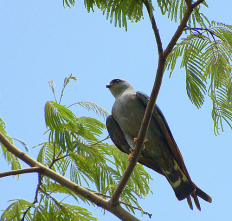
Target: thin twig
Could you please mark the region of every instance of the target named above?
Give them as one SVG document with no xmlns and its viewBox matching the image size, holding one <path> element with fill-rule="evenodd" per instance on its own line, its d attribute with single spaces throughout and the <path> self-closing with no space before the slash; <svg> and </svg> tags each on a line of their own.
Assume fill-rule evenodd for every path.
<svg viewBox="0 0 232 221">
<path fill-rule="evenodd" d="M 42 181 L 42 175 L 40 174 L 38 174 L 38 182 L 36 190 L 35 197 L 33 203 L 34 204 L 36 204 L 38 201 L 38 196 L 39 192 L 41 189 L 40 188 Z M 24 221 L 26 215 L 32 207 L 33 206 L 29 206 L 26 211 L 22 214 L 22 218 L 21 221 Z"/>
<path fill-rule="evenodd" d="M 172 38 L 167 47 L 164 51 L 163 54 L 163 59 L 165 59 L 166 60 L 168 56 L 169 55 L 176 44 L 178 40 L 182 34 L 184 29 L 185 28 L 188 21 L 191 15 L 194 8 L 198 6 L 198 5 L 204 1 L 205 0 L 200 0 L 189 7 L 188 7 L 187 11 L 184 16 L 180 24 Z"/>
<path fill-rule="evenodd" d="M 216 41 L 214 36 L 218 37 L 219 39 L 219 36 L 214 32 L 213 31 L 206 28 L 202 28 L 190 27 L 186 26 L 185 29 L 186 30 L 192 30 L 196 32 L 201 35 L 203 35 L 204 32 L 207 32 L 207 35 L 209 33 L 210 34 L 213 39 L 214 37 L 214 41 Z M 202 32 L 203 33 L 200 32 L 201 30 Z"/>
<path fill-rule="evenodd" d="M 59 160 L 60 160 L 66 157 L 70 156 L 70 154 L 67 154 L 60 157 L 56 157 L 58 158 L 54 159 L 53 163 L 51 164 L 49 168 L 51 168 L 52 165 Z M 107 137 L 93 144 L 89 145 L 89 147 L 92 147 L 108 139 L 109 139 L 109 134 Z M 74 154 L 78 152 L 79 151 L 76 151 L 72 152 L 72 154 Z"/>
<path fill-rule="evenodd" d="M 137 210 L 141 211 L 144 215 L 148 215 L 150 219 L 152 216 L 152 214 L 147 212 L 143 210 L 141 209 L 143 208 L 139 208 L 127 203 L 123 202 L 124 201 L 119 201 L 119 203 L 124 205 L 127 206 L 128 206 L 136 210 Z M 102 196 L 107 198 L 111 198 L 111 196 L 105 194 L 94 192 L 96 195 Z"/>
<path fill-rule="evenodd" d="M 25 173 L 29 173 L 40 172 L 41 170 L 41 168 L 39 167 L 30 167 L 32 168 L 28 168 L 22 169 L 14 170 L 3 172 L 0 173 L 0 178 L 3 177 L 14 175 L 24 174 Z"/>
<path fill-rule="evenodd" d="M 149 4 L 148 0 L 143 0 L 145 7 L 146 5 L 147 10 L 151 23 L 154 34 L 156 39 L 158 51 L 159 55 L 162 55 L 163 51 L 162 44 L 158 28 L 157 27 L 156 22 L 154 17 L 152 8 L 150 6 L 150 2 Z"/>
</svg>

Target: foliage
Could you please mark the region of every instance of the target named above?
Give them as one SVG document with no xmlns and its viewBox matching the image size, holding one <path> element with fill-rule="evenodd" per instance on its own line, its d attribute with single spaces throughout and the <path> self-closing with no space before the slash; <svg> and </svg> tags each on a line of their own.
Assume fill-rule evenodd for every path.
<svg viewBox="0 0 232 221">
<path fill-rule="evenodd" d="M 96 7 L 102 11 L 104 16 L 106 14 L 106 18 L 110 20 L 112 24 L 114 20 L 115 26 L 124 27 L 127 29 L 127 20 L 138 22 L 139 21 L 143 18 L 143 1 L 141 0 L 133 1 L 135 0 L 84 0 L 84 3 L 86 8 L 88 12 L 93 11 L 94 11 L 94 7 Z M 70 7 L 75 5 L 75 0 L 63 0 L 63 5 L 66 6 Z M 149 0 L 149 4 L 150 3 L 152 2 Z"/>
<path fill-rule="evenodd" d="M 1 217 L 1 220 L 4 221 L 17 221 L 21 220 L 21 216 L 22 216 L 24 210 L 25 210 L 29 207 L 34 207 L 34 204 L 22 199 L 18 199 L 14 200 L 10 200 L 15 202 L 11 203 L 8 207 L 3 213 Z M 27 218 L 32 218 L 28 213 Z"/>
<path fill-rule="evenodd" d="M 167 60 L 167 64 L 166 68 L 171 71 L 170 74 L 173 72 L 178 58 L 181 57 L 182 59 L 180 67 L 185 68 L 186 74 L 186 87 L 187 93 L 191 101 L 199 108 L 204 103 L 204 96 L 207 92 L 212 101 L 213 108 L 212 109 L 212 117 L 214 121 L 214 130 L 216 134 L 219 133 L 219 128 L 223 129 L 222 124 L 222 120 L 226 121 L 231 128 L 232 114 L 231 92 L 232 84 L 231 80 L 232 66 L 232 26 L 214 22 L 213 21 L 208 29 L 194 28 L 188 29 L 192 32 L 187 37 L 182 39 L 181 42 L 176 45 Z"/>
<path fill-rule="evenodd" d="M 85 0 L 84 3 L 86 8 L 88 12 L 93 11 L 95 6 L 102 11 L 104 16 L 105 14 L 108 21 L 108 18 L 112 24 L 114 22 L 115 26 L 124 27 L 127 31 L 127 21 L 137 22 L 143 19 L 143 5 L 145 0 L 136 0 L 138 1 L 130 0 Z M 181 21 L 187 9 L 186 2 L 185 0 L 169 1 L 171 0 L 157 0 L 157 4 L 160 9 L 162 14 L 167 14 L 170 19 L 176 22 Z M 205 27 L 205 22 L 208 22 L 207 18 L 203 14 L 199 12 L 201 6 L 199 4 L 194 10 L 188 23 L 189 25 L 192 24 L 195 26 L 200 23 L 201 27 Z M 70 7 L 75 5 L 75 0 L 63 0 L 63 5 Z M 154 10 L 151 0 L 146 0 L 149 5 L 153 12 Z M 202 5 L 207 6 L 207 5 L 204 1 Z"/>
<path fill-rule="evenodd" d="M 13 170 L 21 169 L 21 165 L 18 158 L 13 155 L 13 154 L 8 151 L 7 150 L 3 144 L 1 142 L 0 145 L 0 154 L 2 151 L 2 154 L 8 163 L 11 167 L 12 171 Z M 0 130 L 8 139 L 9 141 L 10 139 L 11 143 L 13 143 L 13 139 L 7 135 L 6 128 L 6 126 L 3 120 L 0 117 Z"/>
<path fill-rule="evenodd" d="M 181 22 L 185 13 L 186 13 L 187 9 L 186 0 L 177 0 L 173 1 L 167 0 L 157 0 L 158 5 L 163 15 L 167 14 L 170 19 L 175 21 L 176 22 Z M 205 1 L 204 2 L 193 9 L 193 13 L 191 15 L 190 19 L 189 19 L 187 24 L 190 26 L 197 27 L 195 26 L 200 25 L 200 27 L 205 28 L 206 26 L 205 22 L 206 23 L 209 24 L 209 22 L 207 18 L 203 14 L 198 11 L 200 11 L 200 7 L 203 6 L 208 7 Z"/>
<path fill-rule="evenodd" d="M 76 118 L 74 114 L 68 109 L 54 102 L 47 102 L 45 106 L 49 105 L 49 109 L 45 107 L 46 124 L 50 130 L 50 141 L 45 143 L 41 144 L 42 147 L 37 160 L 65 176 L 69 169 L 69 177 L 73 182 L 90 187 L 90 181 L 94 184 L 98 193 L 104 196 L 111 196 L 127 165 L 127 156 L 114 147 L 114 146 L 103 143 L 96 137 L 102 136 L 102 130 L 105 129 L 105 124 L 93 118 L 85 117 Z M 137 197 L 145 197 L 150 190 L 147 181 L 151 178 L 141 165 L 138 165 L 134 173 L 141 174 L 137 176 L 134 175 L 123 194 L 123 202 L 130 204 L 132 202 L 138 205 L 137 201 Z M 51 181 L 46 178 L 46 185 L 51 186 Z M 127 208 L 133 210 L 131 206 Z"/>
<path fill-rule="evenodd" d="M 70 205 L 62 202 L 58 202 L 55 198 L 52 197 L 43 193 L 40 203 L 37 206 L 32 203 L 22 199 L 13 200 L 14 202 L 6 209 L 2 215 L 1 220 L 6 221 L 21 221 L 21 218 L 23 214 L 27 209 L 29 207 L 33 207 L 34 209 L 32 214 L 31 211 L 28 211 L 24 219 L 27 220 L 36 220 L 51 221 L 55 220 L 57 221 L 72 220 L 89 221 L 93 221 L 98 219 L 94 217 L 93 217 L 90 212 L 86 209 L 75 205 Z"/>
<path fill-rule="evenodd" d="M 122 175 L 128 163 L 126 155 L 120 151 L 113 145 L 106 144 L 100 139 L 106 127 L 102 122 L 96 119 L 84 116 L 78 117 L 68 108 L 54 101 L 48 101 L 45 105 L 45 122 L 48 130 L 45 132 L 49 134 L 49 140 L 35 147 L 40 148 L 37 160 L 44 165 L 66 177 L 72 181 L 107 199 L 113 194 L 114 190 Z M 76 220 L 97 220 L 87 209 L 77 206 L 81 201 L 90 204 L 86 199 L 76 194 L 45 176 L 39 175 L 39 180 L 36 192 L 35 200 L 33 203 L 22 200 L 15 200 L 4 212 L 1 218 L 3 220 L 21 220 L 22 217 L 27 220 L 74 220 L 74 216 Z M 133 205 L 142 211 L 138 203 L 138 198 L 144 198 L 150 191 L 148 183 L 151 178 L 149 174 L 145 171 L 142 165 L 138 164 L 135 169 L 133 175 L 122 196 L 121 200 L 129 211 L 134 212 L 135 207 L 129 205 Z M 107 111 L 97 105 L 90 102 L 77 102 L 76 104 L 93 111 L 99 115 L 106 117 Z M 74 199 L 75 205 L 68 204 L 56 199 L 62 195 L 64 199 L 71 197 Z M 71 76 L 65 79 L 63 89 L 61 93 L 61 98 L 65 88 L 71 79 L 75 79 Z M 52 90 L 56 101 L 55 91 L 52 80 L 49 84 Z M 12 214 L 16 214 L 15 218 Z"/>
</svg>

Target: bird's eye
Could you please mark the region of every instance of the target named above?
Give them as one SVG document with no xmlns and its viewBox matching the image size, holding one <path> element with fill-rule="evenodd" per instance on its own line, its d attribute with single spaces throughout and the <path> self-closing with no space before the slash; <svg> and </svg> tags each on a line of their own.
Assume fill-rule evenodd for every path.
<svg viewBox="0 0 232 221">
<path fill-rule="evenodd" d="M 121 81 L 118 79 L 117 78 L 116 83 L 119 83 Z"/>
</svg>

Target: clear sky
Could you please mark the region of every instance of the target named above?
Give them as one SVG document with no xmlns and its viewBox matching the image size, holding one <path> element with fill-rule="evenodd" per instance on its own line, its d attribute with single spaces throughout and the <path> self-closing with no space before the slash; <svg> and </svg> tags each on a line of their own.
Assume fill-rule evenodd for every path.
<svg viewBox="0 0 232 221">
<path fill-rule="evenodd" d="M 105 86 L 112 78 L 122 78 L 128 80 L 136 89 L 149 95 L 154 81 L 157 62 L 157 51 L 154 37 L 148 17 L 145 11 L 143 20 L 138 23 L 128 23 L 128 32 L 121 28 L 115 28 L 102 14 L 96 7 L 95 13 L 87 13 L 82 2 L 76 0 L 76 6 L 71 8 L 63 8 L 62 1 L 53 0 L 31 1 L 27 0 L 9 1 L 2 0 L 0 6 L 0 116 L 6 122 L 8 135 L 23 140 L 28 146 L 30 156 L 37 157 L 38 149 L 31 149 L 36 145 L 47 140 L 45 135 L 44 106 L 46 101 L 54 99 L 48 84 L 49 79 L 55 81 L 57 93 L 59 95 L 64 78 L 72 74 L 78 78 L 78 82 L 71 82 L 64 95 L 63 104 L 69 105 L 79 101 L 90 101 L 96 103 L 110 112 L 114 99 L 110 92 Z M 211 196 L 213 200 L 212 205 L 200 199 L 202 209 L 200 213 L 195 206 L 192 212 L 185 201 L 178 202 L 171 187 L 164 177 L 148 169 L 153 179 L 150 185 L 153 193 L 140 202 L 144 210 L 153 214 L 152 220 L 205 221 L 232 220 L 231 204 L 232 192 L 231 188 L 232 184 L 232 152 L 231 131 L 229 127 L 224 124 L 224 132 L 215 137 L 213 130 L 213 122 L 211 118 L 211 100 L 206 97 L 205 103 L 199 111 L 188 99 L 185 88 L 185 75 L 184 70 L 177 67 L 172 77 L 166 72 L 157 102 L 167 120 L 174 137 L 181 151 L 192 180 L 203 190 Z M 32 202 L 34 197 L 37 179 L 37 174 L 21 175 L 19 180 L 9 177 L 0 179 L 0 210 L 5 209 L 9 204 L 8 200 L 22 198 Z M 211 20 L 232 24 L 231 13 L 232 3 L 228 1 L 207 1 L 209 8 L 202 11 Z M 169 21 L 156 10 L 155 15 L 164 46 L 168 43 L 177 26 L 174 22 Z M 105 216 L 100 208 L 88 207 L 101 221 L 110 220 L 117 220 L 117 218 L 107 212 Z M 96 116 L 80 107 L 72 109 L 77 116 Z M 10 170 L 2 155 L 0 161 L 0 172 Z M 136 216 L 144 220 L 151 220 L 145 216 L 141 217 L 139 211 Z M 21 144 L 15 142 L 16 146 L 22 150 Z"/>
</svg>

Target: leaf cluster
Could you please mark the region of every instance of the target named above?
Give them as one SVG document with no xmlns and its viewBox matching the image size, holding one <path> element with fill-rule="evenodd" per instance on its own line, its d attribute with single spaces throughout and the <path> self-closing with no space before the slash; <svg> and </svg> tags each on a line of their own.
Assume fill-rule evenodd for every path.
<svg viewBox="0 0 232 221">
<path fill-rule="evenodd" d="M 112 23 L 114 22 L 115 26 L 124 27 L 127 29 L 127 22 L 128 20 L 136 22 L 140 21 L 143 16 L 143 1 L 141 0 L 89 0 L 84 0 L 84 3 L 86 8 L 88 12 L 93 11 L 94 11 L 94 7 L 96 7 L 101 10 L 108 20 Z M 70 7 L 75 5 L 75 0 L 63 0 L 63 5 L 66 6 Z M 150 0 L 148 1 L 151 2 Z"/>
<path fill-rule="evenodd" d="M 13 154 L 8 151 L 7 150 L 5 146 L 1 143 L 0 144 L 0 153 L 2 153 L 2 155 L 3 155 L 5 159 L 11 167 L 12 171 L 13 170 L 21 169 L 21 165 L 18 158 L 13 155 Z M 0 117 L 0 130 L 8 139 L 12 143 L 13 143 L 13 139 L 7 135 L 6 128 L 6 126 L 3 120 Z"/>
<path fill-rule="evenodd" d="M 185 29 L 190 31 L 189 35 L 181 40 L 181 42 L 176 45 L 170 54 L 167 60 L 166 69 L 169 70 L 171 75 L 177 63 L 177 59 L 181 57 L 182 59 L 180 67 L 185 69 L 186 75 L 186 88 L 188 96 L 194 105 L 198 108 L 200 108 L 204 102 L 204 98 L 207 92 L 212 101 L 212 116 L 214 123 L 214 130 L 217 135 L 219 133 L 219 129 L 223 130 L 222 123 L 223 119 L 231 128 L 232 114 L 231 92 L 232 84 L 231 80 L 232 66 L 232 26 L 227 25 L 220 23 L 212 22 L 209 28 L 190 28 L 188 27 Z"/>
<path fill-rule="evenodd" d="M 93 118 L 85 117 L 76 118 L 74 114 L 67 108 L 54 102 L 47 102 L 45 108 L 46 124 L 49 128 L 49 135 L 50 141 L 41 144 L 41 149 L 37 160 L 42 163 L 63 175 L 67 175 L 74 182 L 91 189 L 94 183 L 95 187 L 94 193 L 95 192 L 106 198 L 111 196 L 127 165 L 127 156 L 112 145 L 101 142 L 98 138 L 102 133 L 106 125 Z M 151 178 L 141 165 L 137 165 L 132 178 L 122 196 L 122 200 L 131 211 L 134 211 L 133 207 L 128 206 L 133 203 L 140 208 L 137 201 L 137 197 L 144 198 L 150 190 L 148 182 Z M 51 181 L 44 177 L 46 183 L 51 189 Z M 47 191 L 47 186 L 44 187 Z"/>
<path fill-rule="evenodd" d="M 25 210 L 29 207 L 33 207 L 33 213 L 29 212 L 25 215 L 24 220 L 33 220 L 54 221 L 52 220 L 61 221 L 72 220 L 89 221 L 93 221 L 98 219 L 92 216 L 92 214 L 86 209 L 75 205 L 71 205 L 58 201 L 54 198 L 47 194 L 43 194 L 38 205 L 34 205 L 34 204 L 28 201 L 22 199 L 10 200 L 13 201 L 3 213 L 0 220 L 9 221 L 21 221 L 21 217 L 22 217 Z"/>
<path fill-rule="evenodd" d="M 187 2 L 191 2 L 193 1 L 181 0 L 176 0 L 172 1 L 168 0 L 157 0 L 158 5 L 163 15 L 167 15 L 169 19 L 178 23 L 180 23 L 182 20 L 187 10 L 188 6 L 186 3 Z M 207 3 L 204 1 L 203 3 L 194 8 L 190 18 L 189 19 L 187 25 L 192 27 L 196 27 L 198 25 L 203 28 L 207 27 L 206 26 L 206 24 L 210 24 L 209 23 L 208 19 L 203 15 L 205 14 L 200 13 L 200 10 L 201 6 L 208 7 Z"/>
<path fill-rule="evenodd" d="M 143 19 L 143 5 L 145 1 L 150 5 L 151 13 L 155 10 L 152 5 L 153 1 L 151 0 L 85 0 L 84 3 L 86 8 L 88 12 L 94 11 L 94 6 L 101 10 L 108 20 L 112 23 L 114 22 L 115 26 L 124 27 L 127 31 L 127 21 L 137 22 Z M 157 0 L 157 4 L 160 9 L 162 14 L 167 14 L 170 19 L 178 22 L 182 20 L 184 15 L 187 11 L 187 7 L 186 0 L 177 0 L 173 1 L 167 0 Z M 199 13 L 200 5 L 195 7 L 193 12 L 188 22 L 188 25 L 192 24 L 194 27 L 198 24 L 205 28 L 205 22 L 208 22 L 207 18 L 201 13 Z M 75 5 L 75 0 L 63 0 L 63 5 L 70 7 Z M 202 5 L 206 7 L 208 6 L 204 1 Z"/>
</svg>

